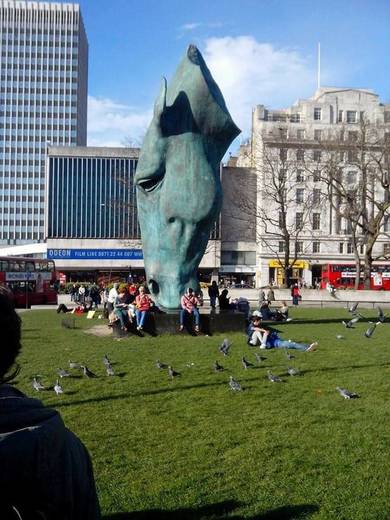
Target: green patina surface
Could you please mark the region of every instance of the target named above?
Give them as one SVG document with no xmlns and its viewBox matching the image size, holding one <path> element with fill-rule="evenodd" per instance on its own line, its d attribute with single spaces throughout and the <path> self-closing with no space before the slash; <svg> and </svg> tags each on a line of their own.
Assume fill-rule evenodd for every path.
<svg viewBox="0 0 390 520">
<path fill-rule="evenodd" d="M 178 308 L 181 294 L 189 287 L 198 288 L 197 269 L 206 248 L 210 231 L 221 208 L 222 192 L 219 174 L 220 162 L 228 146 L 240 131 L 231 119 L 220 90 L 211 75 L 198 49 L 190 45 L 170 84 L 163 79 L 160 93 L 156 101 L 153 118 L 145 137 L 136 173 L 137 201 L 142 238 L 147 282 L 154 299 L 165 308 Z"/>
</svg>

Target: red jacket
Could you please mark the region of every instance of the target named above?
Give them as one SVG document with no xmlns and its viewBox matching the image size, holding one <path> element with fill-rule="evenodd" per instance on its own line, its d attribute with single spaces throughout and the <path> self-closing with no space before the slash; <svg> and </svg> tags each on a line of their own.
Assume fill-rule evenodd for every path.
<svg viewBox="0 0 390 520">
<path fill-rule="evenodd" d="M 144 294 L 142 295 L 140 294 L 136 296 L 136 307 L 141 311 L 148 311 L 153 303 L 151 299 L 148 294 Z"/>
</svg>

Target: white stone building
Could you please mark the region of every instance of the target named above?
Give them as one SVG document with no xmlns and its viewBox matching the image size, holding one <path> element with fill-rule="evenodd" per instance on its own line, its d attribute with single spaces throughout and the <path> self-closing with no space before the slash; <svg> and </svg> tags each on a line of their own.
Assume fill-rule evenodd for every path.
<svg viewBox="0 0 390 520">
<path fill-rule="evenodd" d="M 257 177 L 256 204 L 253 208 L 257 218 L 255 223 L 256 259 L 255 273 L 257 286 L 265 286 L 273 281 L 278 284 L 283 283 L 283 271 L 280 267 L 279 259 L 283 254 L 284 243 L 279 236 L 278 216 L 279 208 L 268 188 L 280 176 L 287 176 L 286 188 L 291 195 L 288 206 L 287 219 L 290 229 L 298 228 L 290 258 L 296 247 L 300 253 L 291 273 L 293 279 L 302 278 L 309 286 L 321 277 L 322 265 L 342 263 L 354 263 L 354 257 L 349 224 L 339 217 L 325 195 L 327 185 L 323 181 L 327 144 L 337 141 L 342 150 L 339 164 L 346 182 L 356 182 L 360 170 L 354 163 L 353 144 L 362 128 L 362 120 L 371 127 L 384 142 L 390 133 L 390 104 L 383 104 L 374 92 L 366 89 L 336 88 L 323 87 L 317 90 L 312 98 L 297 101 L 292 107 L 280 110 L 269 110 L 263 105 L 255 106 L 252 117 L 252 130 L 250 142 L 241 147 L 236 166 L 250 168 Z M 377 241 L 374 252 L 378 257 L 389 252 L 390 238 L 383 234 Z M 389 218 L 384 216 L 383 231 L 390 231 Z M 237 240 L 236 249 L 240 250 L 245 243 Z M 378 187 L 376 197 L 384 197 Z M 359 254 L 364 253 L 364 245 L 360 245 Z M 265 230 L 264 215 L 269 219 Z M 225 246 L 222 241 L 222 260 Z M 242 183 L 244 192 L 248 186 Z"/>
</svg>

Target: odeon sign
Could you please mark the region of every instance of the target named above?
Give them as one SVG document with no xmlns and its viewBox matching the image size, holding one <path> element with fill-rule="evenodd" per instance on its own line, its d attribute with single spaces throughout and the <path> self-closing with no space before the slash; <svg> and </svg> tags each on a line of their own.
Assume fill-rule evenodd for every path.
<svg viewBox="0 0 390 520">
<path fill-rule="evenodd" d="M 143 260 L 143 253 L 142 249 L 71 249 L 66 248 L 62 249 L 47 249 L 47 258 L 54 260 L 58 259 L 65 260 Z"/>
</svg>

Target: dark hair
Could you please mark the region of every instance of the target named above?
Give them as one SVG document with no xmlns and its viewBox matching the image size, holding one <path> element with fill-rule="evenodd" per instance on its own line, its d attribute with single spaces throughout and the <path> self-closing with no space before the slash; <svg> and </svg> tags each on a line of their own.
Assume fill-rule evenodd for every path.
<svg viewBox="0 0 390 520">
<path fill-rule="evenodd" d="M 194 292 L 192 288 L 188 288 L 188 293 L 193 293 Z"/>
<path fill-rule="evenodd" d="M 14 306 L 7 288 L 0 286 L 0 329 L 2 337 L 0 352 L 0 384 L 9 381 L 15 377 L 19 371 L 19 366 L 15 364 L 15 360 L 21 348 L 21 321 L 19 316 L 15 311 Z M 11 373 L 9 371 L 14 365 L 14 369 Z"/>
</svg>

